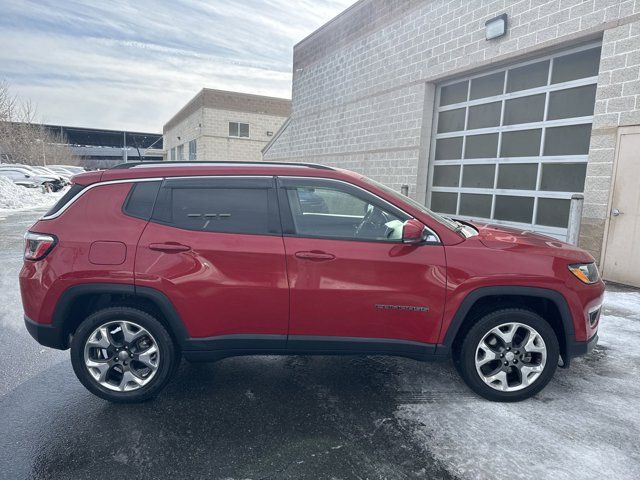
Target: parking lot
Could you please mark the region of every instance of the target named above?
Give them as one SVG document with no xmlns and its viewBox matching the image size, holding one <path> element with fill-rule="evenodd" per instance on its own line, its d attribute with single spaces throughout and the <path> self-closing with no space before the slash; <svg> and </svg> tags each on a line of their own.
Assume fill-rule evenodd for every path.
<svg viewBox="0 0 640 480">
<path fill-rule="evenodd" d="M 0 478 L 95 478 L 115 475 L 124 478 L 198 478 L 235 479 L 366 478 L 370 479 L 441 478 L 485 479 L 514 478 L 592 479 L 597 478 L 635 479 L 640 477 L 640 378 L 640 292 L 611 285 L 607 293 L 598 349 L 588 356 L 575 361 L 569 370 L 559 369 L 549 386 L 533 399 L 517 404 L 496 404 L 478 398 L 467 389 L 449 363 L 427 364 L 405 359 L 378 357 L 252 357 L 227 359 L 211 364 L 192 365 L 184 362 L 170 385 L 156 400 L 140 405 L 111 405 L 89 394 L 75 378 L 67 353 L 40 347 L 24 330 L 17 278 L 22 259 L 22 234 L 41 212 L 29 211 L 0 215 L 1 264 L 0 291 Z"/>
</svg>

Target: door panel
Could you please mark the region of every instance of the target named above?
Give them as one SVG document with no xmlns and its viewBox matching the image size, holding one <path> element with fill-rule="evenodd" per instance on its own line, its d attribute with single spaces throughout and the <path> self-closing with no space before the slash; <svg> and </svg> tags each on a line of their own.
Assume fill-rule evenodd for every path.
<svg viewBox="0 0 640 480">
<path fill-rule="evenodd" d="M 437 245 L 407 245 L 399 243 L 367 242 L 284 237 L 291 293 L 291 317 L 289 335 L 334 336 L 412 340 L 427 343 L 437 343 L 445 297 L 446 276 L 444 247 Z M 310 259 L 298 257 L 297 252 L 315 252 L 334 256 L 334 259 Z"/>
<path fill-rule="evenodd" d="M 640 173 L 640 165 L 638 161 L 638 152 L 640 152 L 640 127 L 633 127 L 622 130 L 619 136 L 615 180 L 609 217 L 609 227 L 604 258 L 603 277 L 608 280 L 640 287 L 640 255 L 632 253 L 637 252 L 637 246 L 640 241 L 640 190 L 638 186 L 638 177 Z"/>
<path fill-rule="evenodd" d="M 441 245 L 410 245 L 401 243 L 402 225 L 410 216 L 375 195 L 347 183 L 316 179 L 278 178 L 279 193 L 290 289 L 290 345 L 312 340 L 299 337 L 349 337 L 346 343 L 361 343 L 352 339 L 391 339 L 437 343 L 445 297 L 446 275 L 444 249 Z M 318 349 L 327 348 L 326 339 L 318 339 Z"/>
<path fill-rule="evenodd" d="M 136 285 L 155 288 L 166 294 L 174 305 L 191 337 L 199 338 L 229 335 L 260 336 L 267 335 L 280 335 L 281 347 L 285 346 L 289 315 L 289 295 L 283 241 L 280 230 L 276 196 L 272 178 L 216 178 L 169 179 L 162 183 L 152 218 L 143 233 L 138 245 L 135 270 Z M 274 338 L 269 338 L 270 346 L 274 348 Z"/>
</svg>

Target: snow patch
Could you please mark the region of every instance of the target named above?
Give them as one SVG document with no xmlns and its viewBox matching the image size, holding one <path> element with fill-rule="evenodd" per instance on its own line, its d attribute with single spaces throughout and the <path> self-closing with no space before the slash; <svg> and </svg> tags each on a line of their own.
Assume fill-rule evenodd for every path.
<svg viewBox="0 0 640 480">
<path fill-rule="evenodd" d="M 65 188 L 56 193 L 43 193 L 39 188 L 28 188 L 17 185 L 7 178 L 0 176 L 0 213 L 5 213 L 20 210 L 51 207 L 65 192 Z"/>
<path fill-rule="evenodd" d="M 451 472 L 462 479 L 531 478 L 552 478 L 556 480 L 613 478 L 620 479 L 640 479 L 640 449 L 637 445 L 637 433 L 640 427 L 640 292 L 607 291 L 599 329 L 600 342 L 592 354 L 574 360 L 569 370 L 558 369 L 550 384 L 534 398 L 520 403 L 506 404 L 488 402 L 473 395 L 456 375 L 453 368 L 440 365 L 405 364 L 396 417 L 426 449 Z"/>
</svg>

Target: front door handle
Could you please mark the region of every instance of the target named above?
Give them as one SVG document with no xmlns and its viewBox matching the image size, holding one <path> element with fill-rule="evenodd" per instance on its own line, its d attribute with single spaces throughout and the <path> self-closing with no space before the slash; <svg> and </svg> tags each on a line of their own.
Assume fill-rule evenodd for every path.
<svg viewBox="0 0 640 480">
<path fill-rule="evenodd" d="M 168 242 L 166 243 L 155 243 L 149 244 L 149 249 L 152 250 L 159 251 L 167 253 L 175 253 L 182 252 L 190 250 L 189 246 L 178 243 L 172 242 Z"/>
<path fill-rule="evenodd" d="M 335 259 L 335 255 L 328 253 L 317 251 L 302 251 L 294 253 L 297 258 L 315 261 L 324 261 L 331 260 Z"/>
</svg>

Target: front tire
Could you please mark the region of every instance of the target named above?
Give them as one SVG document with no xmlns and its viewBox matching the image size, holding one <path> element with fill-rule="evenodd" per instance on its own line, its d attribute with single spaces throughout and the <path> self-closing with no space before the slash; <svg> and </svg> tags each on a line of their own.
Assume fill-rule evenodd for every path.
<svg viewBox="0 0 640 480">
<path fill-rule="evenodd" d="M 456 365 L 462 378 L 472 390 L 481 396 L 492 401 L 509 402 L 521 401 L 535 395 L 545 387 L 554 375 L 559 359 L 559 344 L 554 330 L 542 317 L 528 310 L 513 308 L 495 311 L 484 316 L 469 330 L 461 344 L 459 359 Z"/>
<path fill-rule="evenodd" d="M 76 376 L 85 387 L 94 394 L 106 400 L 119 403 L 133 403 L 145 401 L 156 396 L 169 380 L 179 361 L 179 354 L 168 332 L 160 322 L 148 313 L 131 307 L 110 307 L 93 313 L 83 322 L 74 334 L 71 344 L 71 361 Z"/>
</svg>

